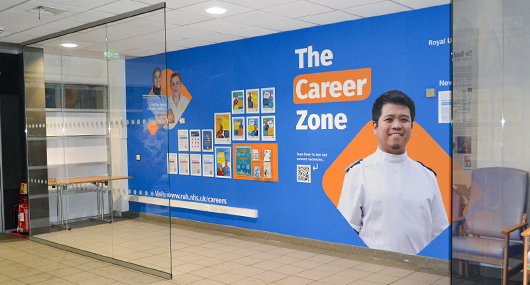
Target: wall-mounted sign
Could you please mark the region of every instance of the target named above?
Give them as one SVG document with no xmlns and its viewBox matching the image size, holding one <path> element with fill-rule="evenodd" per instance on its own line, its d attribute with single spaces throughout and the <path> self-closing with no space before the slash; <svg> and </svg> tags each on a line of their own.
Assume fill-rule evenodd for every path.
<svg viewBox="0 0 530 285">
<path fill-rule="evenodd" d="M 111 50 L 106 50 L 103 52 L 104 58 L 104 59 L 109 60 L 116 60 L 120 58 L 119 51 Z"/>
</svg>

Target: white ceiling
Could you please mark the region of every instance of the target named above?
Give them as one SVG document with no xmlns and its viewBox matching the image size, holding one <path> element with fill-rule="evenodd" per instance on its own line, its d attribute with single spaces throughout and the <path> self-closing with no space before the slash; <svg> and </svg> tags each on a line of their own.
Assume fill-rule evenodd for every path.
<svg viewBox="0 0 530 285">
<path fill-rule="evenodd" d="M 351 20 L 441 5 L 449 4 L 452 0 L 264 0 L 229 0 L 215 1 L 193 0 L 166 0 L 167 50 L 171 51 L 281 32 Z M 74 27 L 159 3 L 159 0 L 0 0 L 0 26 L 6 30 L 0 34 L 0 42 L 19 44 L 26 41 Z M 163 52 L 163 22 L 163 12 L 146 14 L 134 20 L 126 20 L 113 24 L 107 31 L 109 46 L 105 47 L 104 32 L 101 28 L 61 38 L 62 41 L 76 41 L 79 49 L 90 50 L 99 52 L 104 49 L 112 49 L 134 56 L 138 56 Z M 39 21 L 39 13 L 27 11 L 38 6 L 47 6 L 67 11 L 55 16 L 42 13 Z M 209 15 L 205 10 L 213 5 L 225 8 L 227 12 L 221 15 Z"/>
</svg>

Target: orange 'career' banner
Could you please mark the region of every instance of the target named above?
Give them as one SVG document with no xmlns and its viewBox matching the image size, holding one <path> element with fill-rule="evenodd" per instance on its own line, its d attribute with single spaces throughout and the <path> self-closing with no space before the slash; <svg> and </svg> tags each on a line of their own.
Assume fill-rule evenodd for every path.
<svg viewBox="0 0 530 285">
<path fill-rule="evenodd" d="M 358 101 L 366 99 L 371 93 L 371 68 L 363 68 L 365 69 L 346 70 L 300 75 L 295 78 L 293 82 L 293 100 L 295 104 L 324 103 L 331 102 Z"/>
</svg>

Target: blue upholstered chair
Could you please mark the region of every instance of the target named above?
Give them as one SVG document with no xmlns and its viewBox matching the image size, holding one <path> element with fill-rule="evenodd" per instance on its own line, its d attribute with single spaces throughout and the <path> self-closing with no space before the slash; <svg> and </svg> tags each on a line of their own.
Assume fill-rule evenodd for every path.
<svg viewBox="0 0 530 285">
<path fill-rule="evenodd" d="M 523 247 L 520 234 L 527 226 L 525 209 L 528 178 L 528 172 L 511 168 L 494 167 L 490 168 L 480 168 L 473 171 L 469 202 L 467 210 L 462 220 L 464 224 L 464 235 L 452 237 L 452 259 L 498 265 L 503 267 L 502 284 L 506 285 L 508 278 L 521 270 L 523 266 L 523 261 L 513 266 L 509 267 L 509 259 L 522 259 Z"/>
<path fill-rule="evenodd" d="M 462 224 L 463 218 L 463 204 L 462 197 L 457 193 L 453 192 L 452 195 L 452 215 L 453 219 L 452 224 L 452 236 L 458 236 L 460 233 L 460 229 Z"/>
</svg>

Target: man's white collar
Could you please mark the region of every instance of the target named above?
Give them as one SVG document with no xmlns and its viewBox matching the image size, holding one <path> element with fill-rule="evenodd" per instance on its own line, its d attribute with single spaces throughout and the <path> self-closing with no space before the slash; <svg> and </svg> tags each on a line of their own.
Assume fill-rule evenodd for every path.
<svg viewBox="0 0 530 285">
<path fill-rule="evenodd" d="M 376 154 L 379 160 L 383 162 L 396 163 L 401 163 L 405 161 L 408 157 L 406 150 L 403 154 L 394 155 L 396 154 L 394 154 L 388 153 L 383 151 L 378 148 L 377 147 Z"/>
</svg>

